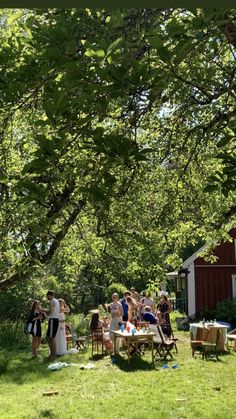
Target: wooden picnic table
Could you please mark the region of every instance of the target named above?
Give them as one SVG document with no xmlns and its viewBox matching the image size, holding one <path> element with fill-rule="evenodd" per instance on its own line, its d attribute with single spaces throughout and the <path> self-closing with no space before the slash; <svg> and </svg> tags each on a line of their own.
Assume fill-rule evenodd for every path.
<svg viewBox="0 0 236 419">
<path fill-rule="evenodd" d="M 130 362 L 130 357 L 131 347 L 133 350 L 133 346 L 135 346 L 137 353 L 138 345 L 138 344 L 143 343 L 149 343 L 151 347 L 152 359 L 152 363 L 154 367 L 154 347 L 153 338 L 155 335 L 155 333 L 151 332 L 136 331 L 134 334 L 125 330 L 123 332 L 121 331 L 113 331 L 114 341 L 114 355 L 118 354 L 117 353 L 117 339 L 121 339 L 126 341 L 127 346 L 128 362 Z"/>
</svg>

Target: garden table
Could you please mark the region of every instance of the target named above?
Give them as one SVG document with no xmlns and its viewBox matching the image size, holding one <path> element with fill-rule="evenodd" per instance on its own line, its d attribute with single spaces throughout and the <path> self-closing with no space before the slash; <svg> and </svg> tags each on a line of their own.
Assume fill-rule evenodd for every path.
<svg viewBox="0 0 236 419">
<path fill-rule="evenodd" d="M 113 331 L 114 341 L 114 355 L 118 354 L 117 353 L 116 346 L 117 339 L 121 339 L 126 341 L 127 347 L 128 358 L 128 362 L 130 362 L 130 356 L 131 348 L 133 349 L 131 345 L 135 346 L 137 352 L 138 344 L 141 343 L 149 343 L 151 347 L 152 357 L 152 363 L 154 366 L 154 347 L 153 338 L 155 335 L 155 333 L 151 332 L 137 331 L 133 334 L 124 330 L 123 332 L 121 331 Z"/>
<path fill-rule="evenodd" d="M 213 322 L 200 322 L 198 323 L 194 323 L 190 324 L 190 330 L 191 340 L 199 341 L 203 341 L 206 330 L 206 328 L 208 332 L 207 335 L 206 342 L 213 343 L 216 341 L 216 337 L 217 331 L 218 329 L 220 332 L 220 336 L 219 341 L 217 346 L 217 350 L 221 352 L 225 351 L 225 346 L 227 339 L 227 326 L 221 324 L 216 322 L 212 323 Z"/>
</svg>

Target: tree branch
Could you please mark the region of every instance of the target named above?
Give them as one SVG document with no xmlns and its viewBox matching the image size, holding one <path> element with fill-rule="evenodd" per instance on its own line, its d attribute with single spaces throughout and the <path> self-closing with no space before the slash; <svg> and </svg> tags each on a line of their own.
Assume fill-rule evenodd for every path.
<svg viewBox="0 0 236 419">
<path fill-rule="evenodd" d="M 18 273 L 16 272 L 8 278 L 4 279 L 0 281 L 0 290 L 6 289 L 15 284 L 29 278 L 32 273 L 32 268 L 36 265 L 40 263 L 45 264 L 50 262 L 61 242 L 65 237 L 70 227 L 74 222 L 76 218 L 84 207 L 86 203 L 86 199 L 81 199 L 78 204 L 74 209 L 70 216 L 67 218 L 59 232 L 55 236 L 48 250 L 44 255 L 40 257 L 38 251 L 34 253 L 36 257 L 33 259 L 29 259 L 26 265 L 26 260 L 22 261 L 22 264 L 17 266 Z"/>
</svg>

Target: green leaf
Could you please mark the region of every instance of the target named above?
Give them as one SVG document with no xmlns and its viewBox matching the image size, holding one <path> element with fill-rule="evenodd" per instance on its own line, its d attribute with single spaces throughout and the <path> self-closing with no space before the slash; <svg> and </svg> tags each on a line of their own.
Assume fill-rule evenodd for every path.
<svg viewBox="0 0 236 419">
<path fill-rule="evenodd" d="M 20 18 L 23 14 L 23 11 L 19 11 L 9 16 L 7 20 L 7 24 L 10 25 L 16 20 Z"/>
<path fill-rule="evenodd" d="M 45 161 L 45 159 L 41 157 L 41 158 L 34 159 L 34 160 L 24 166 L 22 173 L 23 175 L 27 173 L 36 173 L 41 174 L 39 173 L 44 173 L 46 168 L 48 167 L 48 165 Z"/>
<path fill-rule="evenodd" d="M 104 58 L 107 58 L 118 49 L 118 45 L 119 47 L 123 41 L 123 37 L 121 37 L 117 38 L 112 44 L 111 43 L 107 50 L 106 57 Z"/>
<path fill-rule="evenodd" d="M 96 56 L 96 52 L 95 51 L 91 49 L 88 49 L 86 50 L 84 55 L 89 57 L 93 57 Z"/>
<path fill-rule="evenodd" d="M 58 96 L 55 106 L 55 113 L 58 115 L 64 111 L 67 107 L 66 99 L 67 97 L 66 92 L 62 91 L 61 92 L 57 92 L 59 93 Z"/>
<path fill-rule="evenodd" d="M 167 30 L 170 35 L 176 37 L 174 36 L 178 36 L 182 34 L 185 34 L 186 30 L 184 25 L 179 23 L 176 21 L 171 21 L 167 26 Z"/>
<path fill-rule="evenodd" d="M 8 181 L 8 179 L 6 175 L 4 174 L 0 174 L 0 183 L 6 184 Z"/>
<path fill-rule="evenodd" d="M 209 193 L 216 191 L 219 187 L 219 185 L 214 184 L 210 184 L 208 185 L 204 188 L 204 192 L 211 192 Z"/>
<path fill-rule="evenodd" d="M 223 147 L 229 143 L 229 142 L 234 138 L 230 136 L 226 136 L 220 140 L 217 145 L 217 147 Z"/>
<path fill-rule="evenodd" d="M 163 60 L 164 62 L 169 61 L 170 61 L 171 55 L 170 51 L 165 47 L 160 47 L 162 48 L 158 48 L 157 51 L 158 54 L 162 61 Z"/>
<path fill-rule="evenodd" d="M 105 56 L 105 54 L 104 50 L 100 49 L 95 51 L 97 57 L 99 57 L 104 58 Z"/>
<path fill-rule="evenodd" d="M 144 148 L 139 151 L 143 154 L 150 153 L 156 151 L 152 148 L 149 147 L 145 148 Z"/>
<path fill-rule="evenodd" d="M 154 48 L 158 48 L 163 47 L 163 41 L 161 36 L 159 35 L 155 35 L 153 36 L 149 36 L 148 39 L 150 45 Z"/>
</svg>

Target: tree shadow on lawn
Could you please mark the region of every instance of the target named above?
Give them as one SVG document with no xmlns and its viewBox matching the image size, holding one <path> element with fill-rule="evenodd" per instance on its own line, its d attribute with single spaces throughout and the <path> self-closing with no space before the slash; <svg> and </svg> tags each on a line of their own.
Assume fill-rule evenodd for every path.
<svg viewBox="0 0 236 419">
<path fill-rule="evenodd" d="M 20 350 L 10 351 L 6 350 L 0 351 L 0 373 L 1 381 L 5 379 L 7 381 L 11 380 L 13 382 L 17 384 L 25 384 L 32 381 L 32 375 L 34 381 L 38 379 L 45 378 L 50 375 L 51 375 L 51 371 L 47 369 L 48 365 L 53 362 L 73 362 L 66 357 L 57 357 L 55 361 L 51 361 L 45 357 L 48 355 L 48 349 L 46 346 L 42 352 L 43 356 L 39 358 L 32 358 L 31 354 L 29 349 L 18 351 Z M 79 359 L 77 357 L 76 361 Z"/>
<path fill-rule="evenodd" d="M 137 355 L 133 355 L 128 363 L 128 359 L 126 354 L 123 355 L 121 355 L 111 356 L 111 360 L 112 364 L 116 365 L 119 369 L 125 372 L 131 372 L 139 370 L 150 370 L 148 371 L 155 369 L 155 368 L 149 359 L 148 361 L 141 357 Z"/>
</svg>

